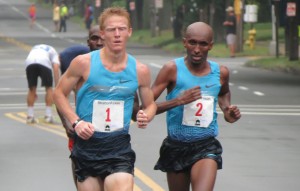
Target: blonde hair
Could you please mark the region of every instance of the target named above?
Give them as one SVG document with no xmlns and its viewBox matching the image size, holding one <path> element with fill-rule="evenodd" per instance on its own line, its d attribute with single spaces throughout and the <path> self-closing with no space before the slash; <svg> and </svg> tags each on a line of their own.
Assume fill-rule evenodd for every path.
<svg viewBox="0 0 300 191">
<path fill-rule="evenodd" d="M 108 18 L 115 15 L 118 16 L 125 17 L 127 19 L 128 23 L 128 27 L 131 28 L 130 16 L 128 12 L 125 8 L 121 7 L 109 7 L 104 10 L 99 17 L 98 20 L 100 27 L 101 30 L 104 30 L 105 26 L 104 27 L 104 23 L 107 19 Z"/>
</svg>

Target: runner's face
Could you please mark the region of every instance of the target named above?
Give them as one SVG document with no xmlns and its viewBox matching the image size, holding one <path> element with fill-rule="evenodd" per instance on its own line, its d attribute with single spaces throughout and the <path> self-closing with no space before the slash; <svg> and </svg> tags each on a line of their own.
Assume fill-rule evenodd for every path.
<svg viewBox="0 0 300 191">
<path fill-rule="evenodd" d="M 100 31 L 101 36 L 104 41 L 105 47 L 115 52 L 125 50 L 126 46 L 126 43 L 129 37 L 131 36 L 132 30 L 133 29 L 129 28 L 127 19 L 124 17 L 114 15 L 110 17 L 105 20 L 104 25 L 104 30 Z"/>
<path fill-rule="evenodd" d="M 95 31 L 91 33 L 88 40 L 88 46 L 89 46 L 91 51 L 101 49 L 103 46 L 103 42 L 100 36 L 99 31 Z"/>
<path fill-rule="evenodd" d="M 185 46 L 187 53 L 188 62 L 192 64 L 200 64 L 206 62 L 208 51 L 212 49 L 213 43 L 206 38 L 205 36 L 197 35 L 190 35 L 183 39 L 184 48 Z"/>
</svg>

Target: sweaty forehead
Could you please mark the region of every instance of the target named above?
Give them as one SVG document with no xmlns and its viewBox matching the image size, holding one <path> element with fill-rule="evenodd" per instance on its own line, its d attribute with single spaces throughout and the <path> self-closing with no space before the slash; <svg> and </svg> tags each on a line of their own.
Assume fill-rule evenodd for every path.
<svg viewBox="0 0 300 191">
<path fill-rule="evenodd" d="M 111 27 L 121 27 L 128 26 L 129 24 L 128 20 L 124 17 L 116 15 L 113 15 L 109 17 L 109 19 L 108 17 L 104 23 L 104 28 Z"/>
<path fill-rule="evenodd" d="M 99 31 L 95 30 L 96 31 L 91 31 L 89 36 L 99 36 Z"/>
<path fill-rule="evenodd" d="M 190 31 L 188 32 L 187 32 L 185 37 L 188 39 L 193 39 L 197 40 L 204 39 L 208 36 L 199 31 Z"/>
<path fill-rule="evenodd" d="M 200 27 L 197 28 L 195 27 L 191 27 L 187 29 L 185 37 L 188 39 L 193 39 L 197 40 L 210 41 L 212 40 L 212 36 L 209 32 L 205 27 L 201 28 L 202 27 L 198 28 Z"/>
</svg>

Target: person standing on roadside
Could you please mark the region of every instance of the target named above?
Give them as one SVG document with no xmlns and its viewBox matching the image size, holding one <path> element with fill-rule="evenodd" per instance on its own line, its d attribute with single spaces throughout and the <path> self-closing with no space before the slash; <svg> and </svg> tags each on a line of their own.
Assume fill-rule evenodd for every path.
<svg viewBox="0 0 300 191">
<path fill-rule="evenodd" d="M 36 17 L 36 8 L 35 3 L 32 3 L 28 9 L 28 13 L 30 18 L 30 28 L 34 28 L 33 27 L 35 23 Z"/>
<path fill-rule="evenodd" d="M 54 92 L 54 101 L 60 112 L 68 119 L 75 131 L 75 141 L 71 156 L 75 166 L 78 190 L 82 191 L 97 190 L 97 191 L 104 190 L 132 191 L 134 183 L 133 175 L 134 173 L 135 153 L 131 147 L 129 130 L 135 94 L 138 89 L 142 104 L 142 109 L 137 112 L 137 124 L 139 128 L 146 128 L 148 124 L 154 117 L 156 110 L 156 105 L 153 99 L 153 95 L 150 87 L 151 79 L 150 71 L 148 67 L 138 61 L 132 56 L 126 52 L 126 46 L 128 38 L 132 35 L 132 31 L 129 14 L 124 8 L 111 7 L 104 10 L 100 16 L 99 20 L 100 30 L 100 35 L 104 42 L 104 46 L 101 50 L 97 50 L 90 53 L 78 56 L 74 59 L 66 72 L 62 77 Z M 76 112 L 74 112 L 69 102 L 67 97 L 74 87 L 76 87 Z"/>
<path fill-rule="evenodd" d="M 188 191 L 190 187 L 195 191 L 212 191 L 215 183 L 217 170 L 222 168 L 222 147 L 220 143 L 216 138 L 218 134 L 218 127 L 216 106 L 219 105 L 226 121 L 232 123 L 238 120 L 241 116 L 240 112 L 237 106 L 231 105 L 229 82 L 229 72 L 227 68 L 215 62 L 207 60 L 208 52 L 213 48 L 213 31 L 211 27 L 205 23 L 201 22 L 195 22 L 188 26 L 185 32 L 183 40 L 183 45 L 186 50 L 186 56 L 178 58 L 164 65 L 158 74 L 152 86 L 155 101 L 166 88 L 167 92 L 166 101 L 161 103 L 157 103 L 157 114 L 167 111 L 167 128 L 168 136 L 164 140 L 160 149 L 160 156 L 154 168 L 156 170 L 160 170 L 166 172 L 169 190 L 176 191 Z"/>
<path fill-rule="evenodd" d="M 60 9 L 59 5 L 55 2 L 53 5 L 53 16 L 54 28 L 55 26 L 54 31 L 57 32 L 59 31 L 60 19 Z"/>
<path fill-rule="evenodd" d="M 63 32 L 61 31 L 66 32 L 67 30 L 67 24 L 66 22 L 68 18 L 68 9 L 64 2 L 63 2 L 60 7 L 60 25 L 59 32 Z"/>
<path fill-rule="evenodd" d="M 234 12 L 234 10 L 232 6 L 230 6 L 226 9 L 227 15 L 226 19 L 223 24 L 226 28 L 226 42 L 228 47 L 230 51 L 230 57 L 233 58 L 235 57 L 236 41 L 236 18 Z"/>
<path fill-rule="evenodd" d="M 29 53 L 25 61 L 26 67 L 26 74 L 28 85 L 29 90 L 27 96 L 27 104 L 28 108 L 27 117 L 27 123 L 34 123 L 38 122 L 34 115 L 34 103 L 37 97 L 37 92 L 36 94 L 37 87 L 38 77 L 40 77 L 42 82 L 41 85 L 45 87 L 46 94 L 45 99 L 46 105 L 44 121 L 48 123 L 53 123 L 52 108 L 53 101 L 52 97 L 53 89 L 52 90 L 53 82 L 53 75 L 54 77 L 55 86 L 58 82 L 59 78 L 59 69 L 60 65 L 58 53 L 52 46 L 44 44 L 39 44 L 34 46 Z"/>
<path fill-rule="evenodd" d="M 88 3 L 86 6 L 85 10 L 85 14 L 84 16 L 85 18 L 84 17 L 85 25 L 87 30 L 90 30 L 90 28 L 94 18 L 93 7 Z"/>
</svg>

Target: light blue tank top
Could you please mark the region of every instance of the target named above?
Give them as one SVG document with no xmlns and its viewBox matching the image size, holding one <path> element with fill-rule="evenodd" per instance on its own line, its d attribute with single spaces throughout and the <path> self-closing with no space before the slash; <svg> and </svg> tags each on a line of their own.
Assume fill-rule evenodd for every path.
<svg viewBox="0 0 300 191">
<path fill-rule="evenodd" d="M 136 60 L 132 56 L 128 54 L 127 66 L 123 71 L 119 72 L 112 72 L 106 69 L 103 65 L 102 61 L 100 57 L 100 50 L 97 50 L 90 53 L 91 57 L 90 69 L 90 73 L 87 80 L 77 92 L 76 105 L 76 112 L 79 117 L 85 121 L 92 122 L 93 102 L 95 100 L 120 100 L 124 101 L 124 129 L 108 133 L 104 132 L 95 132 L 93 136 L 100 137 L 108 137 L 121 134 L 127 134 L 129 130 L 131 118 L 133 107 L 134 98 L 138 85 L 137 75 L 136 68 Z"/>
<path fill-rule="evenodd" d="M 211 72 L 204 76 L 196 76 L 191 73 L 186 66 L 184 62 L 184 58 L 183 57 L 176 59 L 175 58 L 175 62 L 177 67 L 177 78 L 176 85 L 172 91 L 166 96 L 166 100 L 170 100 L 175 98 L 179 96 L 182 92 L 196 86 L 201 86 L 201 93 L 207 95 L 214 97 L 213 112 L 213 120 L 207 128 L 188 126 L 182 124 L 184 106 L 183 105 L 173 108 L 167 112 L 167 117 L 168 135 L 171 139 L 186 142 L 201 140 L 206 138 L 218 136 L 218 129 L 217 118 L 216 105 L 218 102 L 218 95 L 220 91 L 221 86 L 220 81 L 220 69 L 218 64 L 214 62 L 209 61 Z"/>
</svg>

